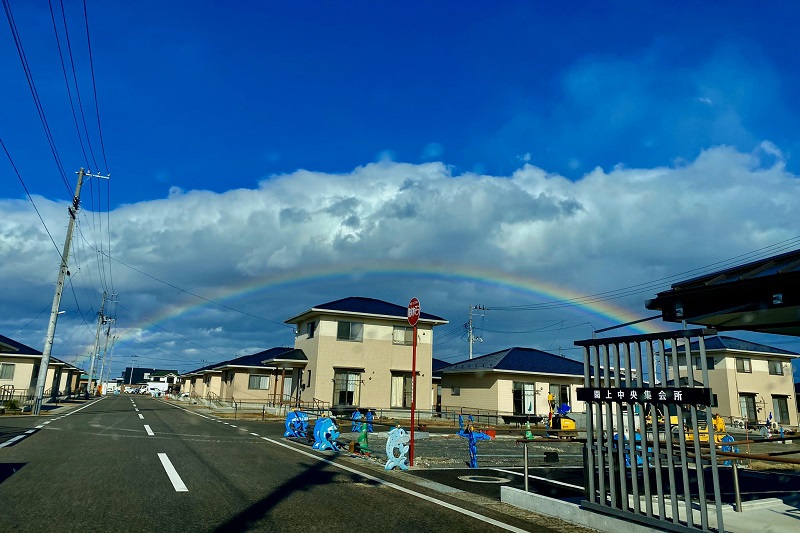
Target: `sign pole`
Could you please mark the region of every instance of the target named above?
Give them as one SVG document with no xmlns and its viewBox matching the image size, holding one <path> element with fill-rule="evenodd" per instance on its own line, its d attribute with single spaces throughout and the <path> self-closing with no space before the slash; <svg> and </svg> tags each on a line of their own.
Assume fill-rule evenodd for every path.
<svg viewBox="0 0 800 533">
<path fill-rule="evenodd" d="M 408 306 L 408 310 L 407 315 L 409 323 L 413 326 L 412 353 L 412 387 L 411 410 L 411 426 L 410 437 L 409 460 L 409 466 L 414 467 L 415 427 L 415 418 L 416 402 L 417 384 L 416 363 L 417 341 L 417 324 L 420 314 L 420 304 L 417 298 L 412 298 Z"/>
</svg>

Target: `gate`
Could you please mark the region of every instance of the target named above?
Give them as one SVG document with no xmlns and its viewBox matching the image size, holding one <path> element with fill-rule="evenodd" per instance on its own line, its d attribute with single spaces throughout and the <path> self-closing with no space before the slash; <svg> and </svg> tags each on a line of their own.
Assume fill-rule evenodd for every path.
<svg viewBox="0 0 800 533">
<path fill-rule="evenodd" d="M 576 341 L 584 350 L 584 388 L 578 390 L 578 400 L 587 401 L 587 440 L 585 447 L 586 498 L 582 506 L 599 512 L 673 531 L 710 531 L 709 516 L 718 532 L 724 531 L 712 417 L 710 405 L 712 400 L 705 349 L 704 336 L 717 333 L 707 329 L 690 329 L 671 332 Z"/>
</svg>

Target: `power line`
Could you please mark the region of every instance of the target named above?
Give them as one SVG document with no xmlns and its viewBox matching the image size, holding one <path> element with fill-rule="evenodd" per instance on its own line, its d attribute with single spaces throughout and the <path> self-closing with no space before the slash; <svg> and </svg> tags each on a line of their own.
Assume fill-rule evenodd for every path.
<svg viewBox="0 0 800 533">
<path fill-rule="evenodd" d="M 8 0 L 2 0 L 7 19 L 11 30 L 12 35 L 34 102 L 37 111 L 53 156 L 60 175 L 63 182 L 69 192 L 70 196 L 74 196 L 74 192 L 67 178 L 51 131 L 48 124 L 41 101 L 38 94 L 28 60 L 25 54 L 21 39 L 14 20 L 10 5 Z"/>
</svg>

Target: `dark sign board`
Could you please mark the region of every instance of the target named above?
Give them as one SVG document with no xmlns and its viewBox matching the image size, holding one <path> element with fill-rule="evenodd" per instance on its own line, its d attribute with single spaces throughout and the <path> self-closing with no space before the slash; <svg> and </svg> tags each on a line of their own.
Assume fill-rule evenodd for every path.
<svg viewBox="0 0 800 533">
<path fill-rule="evenodd" d="M 675 404 L 711 405 L 712 393 L 710 388 L 694 388 L 690 387 L 674 388 L 665 388 L 656 387 L 652 388 L 577 388 L 577 400 L 596 403 L 652 403 Z"/>
</svg>

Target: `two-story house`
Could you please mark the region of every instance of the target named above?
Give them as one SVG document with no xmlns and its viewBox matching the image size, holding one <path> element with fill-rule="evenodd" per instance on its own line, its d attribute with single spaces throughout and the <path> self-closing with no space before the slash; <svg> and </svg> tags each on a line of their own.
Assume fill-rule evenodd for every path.
<svg viewBox="0 0 800 533">
<path fill-rule="evenodd" d="M 713 399 L 712 410 L 730 421 L 744 421 L 750 425 L 763 424 L 771 412 L 773 422 L 783 426 L 798 426 L 798 417 L 792 372 L 792 360 L 800 356 L 796 353 L 752 342 L 725 336 L 715 336 L 705 339 L 706 359 Z M 702 383 L 700 356 L 695 356 L 692 362 L 694 378 Z M 698 346 L 694 342 L 690 350 L 695 354 Z"/>
<path fill-rule="evenodd" d="M 300 397 L 303 402 L 318 400 L 330 403 L 334 411 L 350 407 L 366 407 L 378 409 L 407 409 L 411 406 L 412 384 L 412 355 L 413 329 L 407 321 L 407 307 L 375 299 L 362 297 L 350 297 L 316 306 L 290 318 L 285 322 L 296 326 L 295 348 L 303 351 L 308 360 L 300 381 Z M 432 352 L 434 327 L 448 323 L 442 318 L 422 311 L 417 326 L 417 349 L 416 356 L 417 388 L 416 407 L 421 410 L 432 410 Z"/>
</svg>

